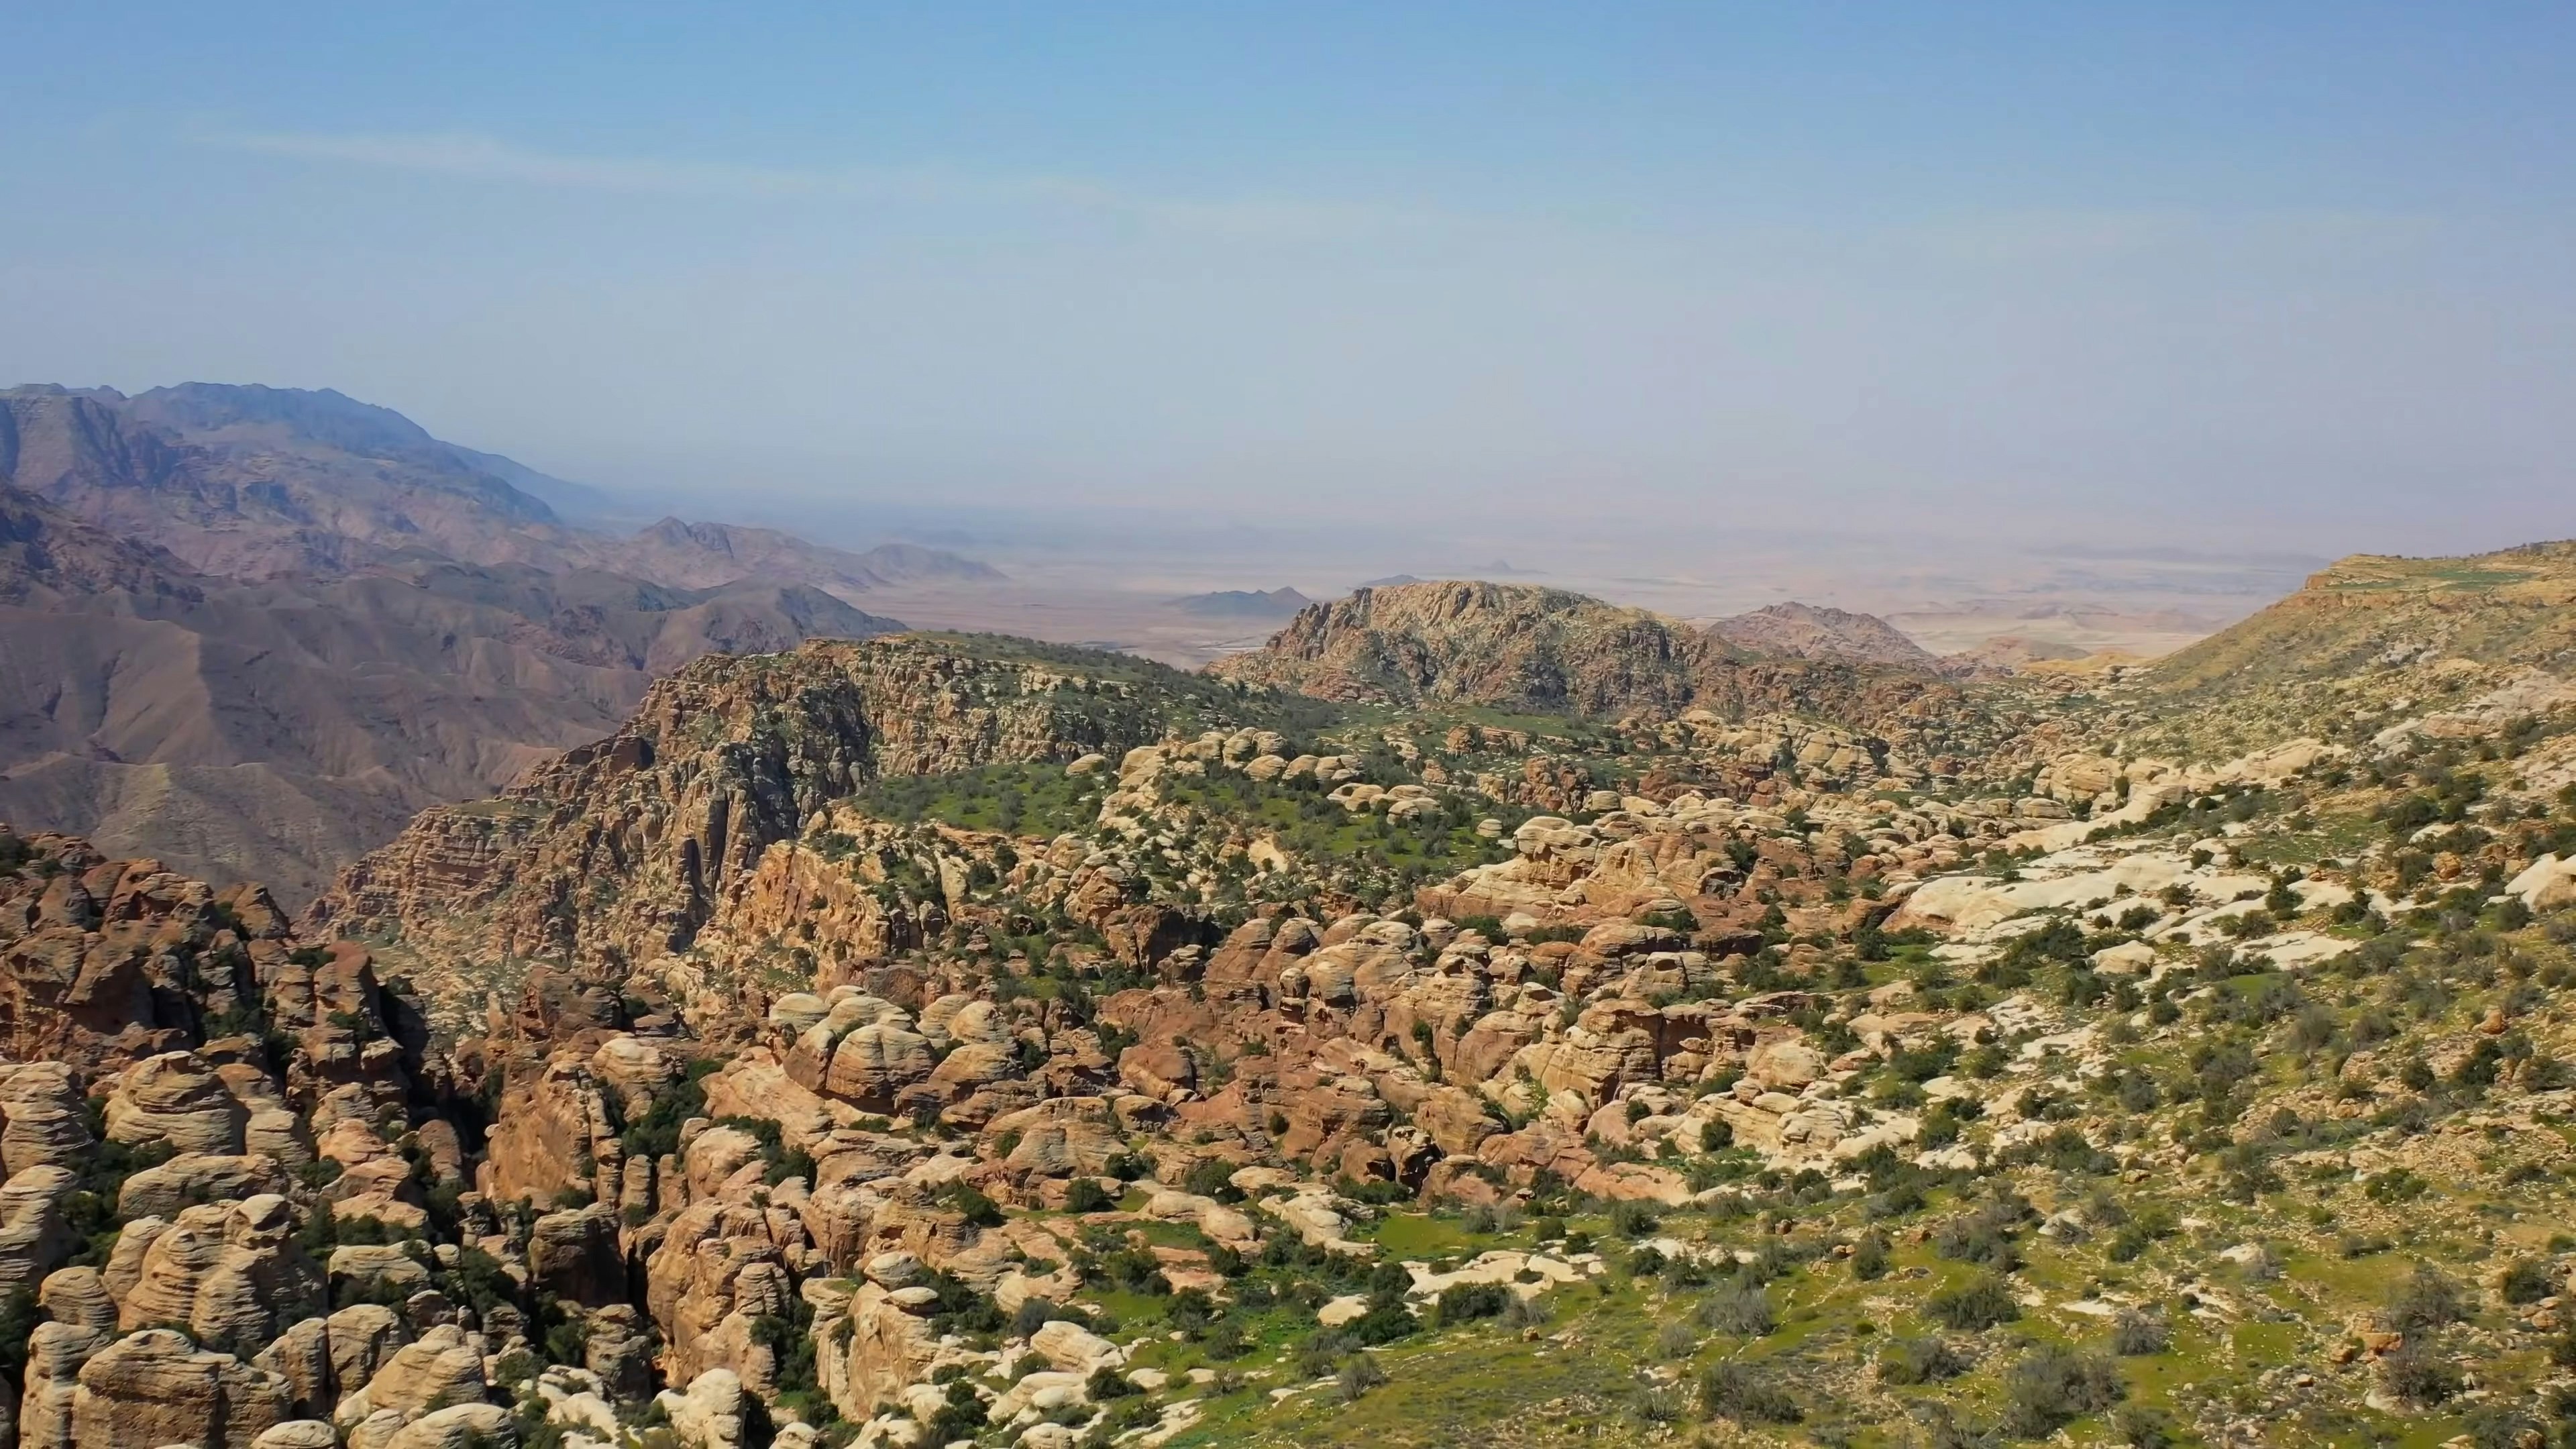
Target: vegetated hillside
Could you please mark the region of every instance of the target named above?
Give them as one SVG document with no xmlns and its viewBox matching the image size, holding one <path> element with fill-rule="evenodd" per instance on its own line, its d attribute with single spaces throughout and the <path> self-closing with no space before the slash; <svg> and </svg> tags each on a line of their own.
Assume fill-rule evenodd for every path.
<svg viewBox="0 0 2576 1449">
<path fill-rule="evenodd" d="M 488 795 L 540 758 L 605 734 L 633 709 L 651 679 L 710 651 L 778 650 L 815 635 L 858 637 L 900 628 L 815 589 L 749 584 L 686 591 L 591 572 L 556 573 L 419 558 L 340 578 L 246 582 L 200 575 L 162 551 L 111 536 L 13 490 L 0 489 L 0 752 L 0 815 L 25 827 L 83 832 L 118 853 L 154 856 L 218 882 L 260 878 L 298 902 L 309 899 L 340 865 L 389 838 L 427 805 Z"/>
<path fill-rule="evenodd" d="M 23 1443 L 300 1445 L 340 1442 L 1032 1446 L 1790 1444 L 2555 1444 L 2576 1424 L 2569 1143 L 2576 1107 L 2576 693 L 2539 685 L 2556 656 L 2500 643 L 2468 668 L 2512 674 L 2513 712 L 2420 699 L 2361 734 L 2191 760 L 2140 748 L 2148 684 L 1993 681 L 1998 747 L 1949 771 L 1914 767 L 1888 737 L 1798 714 L 1633 710 L 1589 719 L 1464 702 L 1338 706 L 1112 655 L 982 636 L 911 635 L 698 662 L 652 688 L 628 723 L 485 803 L 432 810 L 295 924 L 260 890 L 209 886 L 56 834 L 0 832 L 0 1281 L 19 1354 L 0 1357 Z M 2190 713 L 2222 723 L 2273 705 L 2214 680 Z"/>
<path fill-rule="evenodd" d="M 2520 708 L 2518 696 L 2576 673 L 2576 542 L 2551 542 L 2464 558 L 2351 557 L 2315 575 L 2296 594 L 2150 667 L 2136 692 L 2149 737 L 2172 748 L 2227 749 L 2310 733 L 2365 737 L 2408 714 L 2455 708 L 2486 709 L 2497 723 Z M 2227 708 L 2209 713 L 2202 705 L 2223 698 Z"/>
<path fill-rule="evenodd" d="M 1886 621 L 1873 615 L 1789 601 L 1716 621 L 1708 630 L 1729 643 L 1762 653 L 1807 658 L 1832 658 L 1902 669 L 1938 672 L 1941 661 Z"/>
<path fill-rule="evenodd" d="M 2451 658 L 2485 666 L 2564 666 L 2576 662 L 2576 542 L 2553 542 L 2464 558 L 2350 557 L 2310 578 L 2299 592 L 2202 642 L 2158 662 L 2151 678 L 2161 692 L 2241 689 L 2245 684 L 2304 679 L 2361 680 L 2378 671 Z"/>
</svg>

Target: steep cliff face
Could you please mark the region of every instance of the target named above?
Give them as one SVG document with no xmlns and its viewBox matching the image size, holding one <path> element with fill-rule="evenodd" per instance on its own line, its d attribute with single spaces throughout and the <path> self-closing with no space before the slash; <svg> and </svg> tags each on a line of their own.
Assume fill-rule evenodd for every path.
<svg viewBox="0 0 2576 1449">
<path fill-rule="evenodd" d="M 548 764 L 490 803 L 429 812 L 392 844 L 353 865 L 308 914 L 309 927 L 397 939 L 437 968 L 522 958 L 564 960 L 604 980 L 689 945 L 731 883 L 824 806 L 879 776 L 947 773 L 993 763 L 1064 762 L 1095 751 L 1117 752 L 1162 737 L 1176 719 L 1219 719 L 1233 692 L 1125 658 L 942 636 L 899 636 L 860 642 L 814 642 L 788 654 L 706 659 L 653 688 L 624 729 Z"/>
</svg>

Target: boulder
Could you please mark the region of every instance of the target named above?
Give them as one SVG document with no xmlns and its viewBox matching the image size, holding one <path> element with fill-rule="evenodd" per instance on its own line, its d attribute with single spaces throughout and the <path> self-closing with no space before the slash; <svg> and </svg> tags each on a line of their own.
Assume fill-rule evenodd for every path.
<svg viewBox="0 0 2576 1449">
<path fill-rule="evenodd" d="M 326 1321 L 326 1349 L 330 1359 L 332 1382 L 339 1391 L 351 1390 L 367 1384 L 410 1336 L 402 1317 L 391 1307 L 377 1303 L 357 1303 L 333 1312 Z"/>
<path fill-rule="evenodd" d="M 297 1224 L 293 1209 L 281 1195 L 263 1194 L 239 1202 L 206 1204 L 187 1208 L 145 1244 L 132 1286 L 120 1299 L 119 1322 L 127 1330 L 154 1324 L 184 1324 L 200 1344 L 254 1354 L 296 1320 L 319 1314 L 325 1288 L 321 1273 L 294 1240 Z"/>
<path fill-rule="evenodd" d="M 0 1297 L 40 1283 L 51 1269 L 69 1257 L 79 1247 L 64 1210 L 77 1181 L 73 1173 L 62 1166 L 38 1165 L 13 1174 L 0 1187 Z"/>
<path fill-rule="evenodd" d="M 38 1324 L 27 1341 L 16 1443 L 23 1449 L 77 1449 L 72 1430 L 80 1367 L 112 1340 L 116 1325 L 115 1306 L 97 1270 L 81 1267 L 60 1269 L 47 1277 L 37 1296 L 50 1321 Z"/>
<path fill-rule="evenodd" d="M 657 1399 L 668 1419 L 673 1436 L 684 1449 L 739 1449 L 746 1441 L 746 1395 L 740 1378 L 732 1369 L 712 1368 L 693 1378 L 684 1392 L 665 1390 Z"/>
<path fill-rule="evenodd" d="M 376 1413 L 392 1409 L 409 1421 L 436 1407 L 482 1400 L 485 1390 L 482 1355 L 454 1324 L 439 1324 L 395 1351 L 361 1389 L 344 1396 L 333 1416 L 342 1425 L 356 1425 Z"/>
<path fill-rule="evenodd" d="M 252 1441 L 251 1449 L 338 1449 L 339 1437 L 332 1425 L 321 1420 L 303 1419 L 283 1422 L 268 1429 Z"/>
<path fill-rule="evenodd" d="M 1762 1088 L 1788 1092 L 1800 1091 L 1826 1074 L 1826 1063 L 1820 1052 L 1800 1041 L 1783 1039 L 1756 1047 L 1747 1062 L 1747 1075 Z"/>
<path fill-rule="evenodd" d="M 498 1405 L 480 1402 L 457 1404 L 428 1412 L 406 1424 L 390 1441 L 386 1449 L 510 1449 L 518 1443 L 515 1425 L 509 1411 Z"/>
<path fill-rule="evenodd" d="M 334 1248 L 328 1261 L 328 1281 L 335 1298 L 343 1296 L 343 1290 L 351 1287 L 374 1298 L 396 1293 L 406 1294 L 429 1286 L 429 1269 L 398 1244 L 350 1244 Z"/>
<path fill-rule="evenodd" d="M 95 1142 L 84 1120 L 83 1101 L 77 1074 L 65 1063 L 47 1061 L 0 1067 L 0 1178 L 38 1166 L 77 1167 Z"/>
<path fill-rule="evenodd" d="M 200 1351 L 177 1331 L 155 1328 L 137 1332 L 100 1350 L 80 1367 L 72 1411 L 72 1441 L 79 1446 L 153 1446 L 182 1444 L 204 1449 L 249 1449 L 263 1433 L 288 1420 L 290 1390 L 284 1380 L 225 1354 Z"/>
<path fill-rule="evenodd" d="M 194 1051 L 170 1051 L 146 1058 L 121 1073 L 106 1100 L 105 1120 L 108 1139 L 131 1146 L 165 1145 L 177 1153 L 237 1154 L 242 1151 L 249 1111 L 226 1087 L 216 1069 Z"/>
<path fill-rule="evenodd" d="M 285 1195 L 294 1186 L 278 1159 L 265 1155 L 185 1152 L 160 1165 L 130 1175 L 119 1191 L 118 1215 L 126 1220 L 145 1216 L 174 1217 L 187 1205 L 243 1199 L 262 1194 Z"/>
<path fill-rule="evenodd" d="M 2576 853 L 2563 860 L 2552 852 L 2542 856 L 2507 884 L 2507 892 L 2521 898 L 2533 911 L 2550 911 L 2576 905 Z"/>
<path fill-rule="evenodd" d="M 630 1304 L 613 1304 L 590 1315 L 584 1343 L 584 1367 L 599 1382 L 600 1392 L 621 1403 L 641 1400 L 651 1389 L 654 1340 L 645 1332 L 639 1313 Z"/>
<path fill-rule="evenodd" d="M 1117 1345 L 1071 1322 L 1051 1319 L 1030 1336 L 1030 1350 L 1059 1370 L 1086 1374 L 1103 1364 L 1114 1365 L 1123 1362 L 1123 1354 Z"/>
<path fill-rule="evenodd" d="M 532 1228 L 526 1253 L 531 1281 L 554 1296 L 592 1308 L 628 1300 L 626 1262 L 619 1244 L 619 1228 L 615 1210 L 602 1202 L 578 1210 L 553 1212 L 538 1218 Z"/>
<path fill-rule="evenodd" d="M 2093 954 L 2091 960 L 2095 969 L 2106 974 L 2135 975 L 2151 972 L 2157 956 L 2154 947 L 2142 941 L 2131 941 L 2108 947 Z"/>
<path fill-rule="evenodd" d="M 327 1412 L 336 1398 L 336 1382 L 333 1373 L 327 1320 L 310 1316 L 293 1323 L 253 1357 L 254 1365 L 278 1374 L 290 1383 L 292 1410 L 301 1413 Z"/>
</svg>

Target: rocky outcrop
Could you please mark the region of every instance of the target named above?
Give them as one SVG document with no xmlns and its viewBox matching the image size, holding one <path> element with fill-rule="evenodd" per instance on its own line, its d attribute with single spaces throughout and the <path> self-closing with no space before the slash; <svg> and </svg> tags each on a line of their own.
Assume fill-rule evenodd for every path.
<svg viewBox="0 0 2576 1449">
<path fill-rule="evenodd" d="M 78 1449 L 73 1434 L 81 1366 L 115 1339 L 116 1309 L 105 1284 L 94 1268 L 66 1268 L 48 1277 L 38 1298 L 47 1320 L 37 1325 L 28 1339 L 23 1394 L 18 1409 L 18 1442 L 22 1449 Z"/>
<path fill-rule="evenodd" d="M 74 1167 L 95 1142 L 86 1121 L 81 1077 L 69 1064 L 55 1060 L 20 1064 L 0 1064 L 0 1177 L 36 1166 Z"/>
<path fill-rule="evenodd" d="M 391 1412 L 407 1423 L 445 1407 L 483 1399 L 485 1384 L 482 1353 L 454 1324 L 437 1324 L 420 1337 L 397 1348 L 361 1386 L 343 1396 L 333 1416 L 343 1426 L 361 1425 L 374 1415 Z"/>
<path fill-rule="evenodd" d="M 0 1053 L 25 1062 L 55 1061 L 86 1070 L 115 1067 L 201 1039 L 208 1022 L 247 1017 L 258 992 L 251 970 L 254 945 L 267 946 L 286 934 L 284 917 L 257 887 L 220 894 L 204 883 L 165 871 L 158 862 L 106 860 L 85 841 L 45 834 L 22 840 L 0 828 L 0 837 L 25 863 L 0 875 Z"/>
<path fill-rule="evenodd" d="M 34 1286 L 74 1251 L 78 1244 L 67 1215 L 68 1200 L 77 1183 L 72 1171 L 61 1167 L 41 1165 L 14 1172 L 0 1186 L 0 1296 Z"/>
<path fill-rule="evenodd" d="M 1709 626 L 1708 632 L 1738 647 L 1763 653 L 1810 659 L 1833 659 L 1927 673 L 1939 671 L 1940 660 L 1885 620 L 1873 615 L 1789 601 L 1718 620 Z"/>
<path fill-rule="evenodd" d="M 283 1377 L 255 1368 L 228 1354 L 197 1350 L 184 1335 L 167 1329 L 148 1328 L 118 1340 L 95 1353 L 79 1368 L 70 1416 L 72 1442 L 78 1445 L 191 1445 L 206 1449 L 249 1449 L 261 1434 L 290 1417 L 290 1389 Z"/>
<path fill-rule="evenodd" d="M 535 771 L 487 808 L 518 823 L 482 832 L 438 816 L 348 871 L 305 917 L 308 929 L 398 933 L 412 950 L 439 961 L 514 956 L 568 960 L 586 972 L 619 974 L 689 945 L 735 880 L 756 870 L 771 843 L 791 838 L 822 807 L 875 777 L 962 769 L 994 761 L 1070 760 L 1087 752 L 1123 749 L 1161 736 L 1176 696 L 1206 689 L 1176 674 L 1147 686 L 1085 670 L 1083 663 L 971 650 L 933 640 L 901 636 L 860 642 L 810 643 L 788 654 L 704 660 L 653 688 L 624 729 Z M 448 867 L 431 887 L 409 868 L 435 856 Z M 439 842 L 473 837 L 461 852 Z"/>
<path fill-rule="evenodd" d="M 1640 610 L 1624 609 L 1564 591 L 1524 585 L 1444 581 L 1356 591 L 1345 598 L 1308 607 L 1262 649 L 1220 660 L 1210 671 L 1222 677 L 1282 687 L 1331 699 L 1417 705 L 1448 701 L 1607 717 L 1636 713 L 1667 717 L 1696 706 L 1730 717 L 1767 710 L 1805 712 L 1850 724 L 1956 707 L 1957 691 L 1919 674 L 1892 673 L 1843 661 L 1746 658 L 1730 645 Z"/>
<path fill-rule="evenodd" d="M 242 1199 L 186 1207 L 171 1221 L 141 1216 L 128 1224 L 124 1236 L 140 1245 L 137 1253 L 121 1238 L 116 1266 L 134 1275 L 118 1301 L 118 1323 L 125 1331 L 152 1325 L 183 1325 L 200 1346 L 224 1348 L 246 1357 L 257 1353 L 293 1323 L 318 1313 L 324 1305 L 323 1273 L 294 1240 L 297 1218 L 283 1196 L 266 1193 Z"/>
</svg>

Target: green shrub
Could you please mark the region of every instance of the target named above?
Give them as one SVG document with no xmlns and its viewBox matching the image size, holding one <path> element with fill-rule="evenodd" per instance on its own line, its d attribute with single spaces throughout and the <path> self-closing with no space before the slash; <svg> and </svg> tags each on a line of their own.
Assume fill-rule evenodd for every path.
<svg viewBox="0 0 2576 1449">
<path fill-rule="evenodd" d="M 1902 1386 L 1922 1385 L 1956 1377 L 1970 1369 L 1969 1361 L 1936 1336 L 1914 1337 L 1897 1336 L 1881 1347 L 1876 1360 L 1876 1374 L 1885 1383 Z"/>
<path fill-rule="evenodd" d="M 1625 1201 L 1613 1205 L 1610 1216 L 1610 1223 L 1613 1230 L 1622 1236 L 1634 1239 L 1649 1236 L 1661 1227 L 1660 1219 L 1652 1209 L 1640 1202 Z"/>
<path fill-rule="evenodd" d="M 956 1179 L 944 1185 L 936 1194 L 936 1199 L 949 1208 L 962 1213 L 969 1224 L 981 1227 L 998 1227 L 1005 1220 L 996 1202 L 964 1179 Z"/>
<path fill-rule="evenodd" d="M 2427 1338 L 2409 1337 L 2380 1360 L 2381 1378 L 2392 1397 L 2417 1406 L 2437 1405 L 2456 1395 L 2465 1384 L 2461 1371 L 2439 1353 Z"/>
<path fill-rule="evenodd" d="M 2112 1321 L 2112 1352 L 2122 1356 L 2143 1356 L 2161 1354 L 2170 1346 L 2170 1327 L 2162 1315 L 2123 1309 Z"/>
<path fill-rule="evenodd" d="M 1755 1366 L 1736 1361 L 1715 1364 L 1702 1375 L 1699 1386 L 1703 1406 L 1710 1414 L 1748 1424 L 1790 1424 L 1802 1421 L 1804 1410 L 1796 1397 Z"/>
<path fill-rule="evenodd" d="M 2022 1438 L 2043 1438 L 2078 1418 L 2110 1408 L 2124 1395 L 2124 1388 L 2110 1360 L 2060 1345 L 2041 1345 L 2010 1366 L 2004 1377 L 2006 1405 L 2003 1427 Z"/>
<path fill-rule="evenodd" d="M 1437 1321 L 1444 1327 L 1483 1318 L 1500 1316 L 1512 1294 L 1500 1283 L 1454 1284 L 1440 1292 L 1436 1306 Z"/>
<path fill-rule="evenodd" d="M 1991 1274 L 1981 1274 L 1958 1288 L 1934 1295 L 1926 1302 L 1925 1313 L 1944 1326 L 1965 1331 L 1980 1331 L 2020 1319 L 2020 1309 L 2005 1281 Z"/>
<path fill-rule="evenodd" d="M 2502 1276 L 2500 1291 L 2505 1303 L 2518 1305 L 2536 1302 L 2556 1291 L 2552 1275 L 2547 1265 L 2535 1259 L 2521 1258 L 2509 1265 Z"/>
<path fill-rule="evenodd" d="M 1872 1231 L 1862 1235 L 1854 1244 L 1850 1264 L 1855 1276 L 1864 1280 L 1873 1280 L 1884 1276 L 1890 1266 L 1890 1242 L 1884 1232 Z"/>
<path fill-rule="evenodd" d="M 1753 1283 L 1739 1281 L 1715 1290 L 1702 1299 L 1698 1314 L 1699 1321 L 1713 1331 L 1744 1337 L 1763 1337 L 1773 1332 L 1776 1326 L 1776 1315 L 1765 1290 Z"/>
<path fill-rule="evenodd" d="M 2470 1313 L 2470 1300 L 2461 1286 L 2428 1264 L 2419 1263 L 2411 1275 L 2391 1286 L 2385 1315 L 2390 1329 L 2409 1336 L 2464 1320 Z"/>
</svg>

